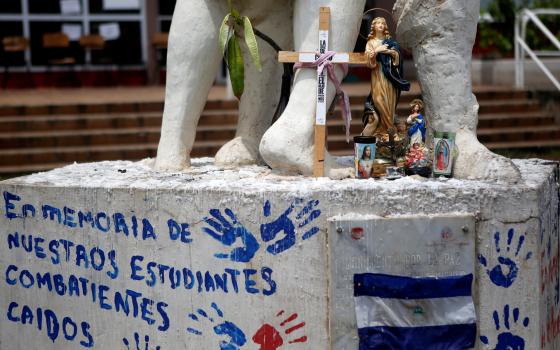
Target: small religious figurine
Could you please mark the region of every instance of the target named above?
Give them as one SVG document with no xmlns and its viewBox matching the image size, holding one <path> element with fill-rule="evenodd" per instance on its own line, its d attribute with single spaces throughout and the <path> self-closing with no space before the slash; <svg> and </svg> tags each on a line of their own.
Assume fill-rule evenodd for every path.
<svg viewBox="0 0 560 350">
<path fill-rule="evenodd" d="M 423 109 L 423 101 L 419 99 L 415 99 L 409 104 L 412 109 L 411 113 L 407 119 L 407 124 L 410 126 L 408 130 L 409 141 L 409 145 L 412 146 L 417 143 L 420 144 L 424 144 L 426 136 L 426 121 L 421 113 Z"/>
<path fill-rule="evenodd" d="M 403 159 L 408 145 L 406 130 L 403 130 L 395 125 L 395 114 L 398 101 L 401 91 L 409 91 L 410 83 L 402 78 L 403 69 L 402 58 L 399 44 L 391 38 L 386 21 L 383 17 L 377 17 L 372 22 L 365 51 L 367 59 L 367 65 L 371 70 L 371 91 L 365 102 L 362 119 L 364 126 L 362 136 L 375 136 L 377 140 L 376 149 L 376 155 L 374 163 L 374 177 L 386 176 L 388 167 L 398 166 L 399 159 Z"/>
<path fill-rule="evenodd" d="M 427 177 L 431 174 L 431 164 L 429 156 L 429 149 L 425 146 L 426 136 L 426 121 L 421 113 L 423 109 L 423 102 L 419 99 L 415 99 L 410 103 L 411 113 L 406 121 L 409 126 L 408 130 L 409 146 L 405 157 L 406 159 L 406 173 L 410 175 L 416 174 Z"/>
<path fill-rule="evenodd" d="M 406 155 L 406 164 L 407 168 L 412 168 L 420 166 L 426 166 L 425 162 L 427 162 L 427 157 L 423 148 L 419 143 L 414 143 L 409 150 Z"/>
<path fill-rule="evenodd" d="M 402 57 L 399 44 L 391 38 L 385 18 L 377 17 L 372 22 L 365 52 L 368 59 L 367 65 L 371 70 L 371 91 L 365 103 L 364 114 L 362 119 L 365 127 L 361 135 L 368 136 L 376 136 L 380 139 L 388 140 L 387 131 L 391 128 L 395 129 L 394 122 L 395 112 L 401 90 L 408 91 L 410 88 L 410 83 L 402 78 L 402 74 L 403 70 Z"/>
<path fill-rule="evenodd" d="M 429 157 L 429 150 L 424 144 L 420 143 L 414 143 L 409 149 L 405 157 L 406 161 L 405 170 L 407 175 L 420 175 L 425 177 L 429 177 L 432 171 L 431 167 L 431 163 Z"/>
</svg>

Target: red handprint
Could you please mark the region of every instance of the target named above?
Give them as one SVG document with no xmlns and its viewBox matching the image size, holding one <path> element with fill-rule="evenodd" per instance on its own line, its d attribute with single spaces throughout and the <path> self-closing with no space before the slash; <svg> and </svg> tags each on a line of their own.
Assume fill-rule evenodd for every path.
<svg viewBox="0 0 560 350">
<path fill-rule="evenodd" d="M 261 350 L 275 350 L 279 347 L 283 345 L 283 340 L 280 333 L 272 326 L 266 323 L 264 323 L 255 334 L 252 339 L 255 343 L 261 345 Z"/>
<path fill-rule="evenodd" d="M 265 322 L 257 331 L 252 338 L 253 342 L 261 346 L 260 350 L 275 350 L 283 345 L 284 341 L 280 332 L 276 328 Z M 300 322 L 290 328 L 288 324 L 298 318 L 298 314 L 294 313 L 278 325 L 283 328 L 285 334 L 288 335 L 297 330 L 305 326 L 305 322 Z M 296 339 L 288 341 L 289 344 L 298 343 L 303 343 L 307 341 L 307 336 L 304 335 Z M 275 316 L 279 317 L 284 314 L 284 309 Z"/>
</svg>

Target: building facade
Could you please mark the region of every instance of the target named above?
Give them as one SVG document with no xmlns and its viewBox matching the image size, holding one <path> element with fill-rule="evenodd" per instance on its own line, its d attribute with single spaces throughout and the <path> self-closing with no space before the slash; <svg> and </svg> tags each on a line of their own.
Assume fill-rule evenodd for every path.
<svg viewBox="0 0 560 350">
<path fill-rule="evenodd" d="M 4 67 L 2 78 L 5 87 L 12 87 L 52 85 L 57 86 L 69 83 L 73 85 L 138 85 L 159 82 L 164 75 L 161 69 L 165 66 L 166 52 L 159 33 L 168 33 L 176 0 L 1 0 L 0 5 L 0 38 L 3 42 L 0 58 L 0 64 Z M 68 44 L 61 48 L 45 45 L 45 33 L 64 33 L 68 38 Z M 6 46 L 4 38 L 20 37 L 26 39 L 27 45 L 23 50 L 10 51 Z M 366 8 L 380 7 L 391 10 L 393 1 L 385 0 L 368 0 Z M 98 34 L 103 40 L 103 46 L 88 46 L 81 37 Z M 54 60 L 65 58 L 64 64 L 53 64 Z M 367 18 L 362 29 L 367 31 Z"/>
</svg>

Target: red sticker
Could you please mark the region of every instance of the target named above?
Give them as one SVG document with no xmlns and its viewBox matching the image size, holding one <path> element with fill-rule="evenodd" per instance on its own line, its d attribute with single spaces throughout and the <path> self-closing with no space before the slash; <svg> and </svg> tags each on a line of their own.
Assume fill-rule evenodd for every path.
<svg viewBox="0 0 560 350">
<path fill-rule="evenodd" d="M 351 229 L 351 236 L 353 240 L 360 240 L 364 235 L 364 229 L 361 227 L 355 227 Z"/>
</svg>

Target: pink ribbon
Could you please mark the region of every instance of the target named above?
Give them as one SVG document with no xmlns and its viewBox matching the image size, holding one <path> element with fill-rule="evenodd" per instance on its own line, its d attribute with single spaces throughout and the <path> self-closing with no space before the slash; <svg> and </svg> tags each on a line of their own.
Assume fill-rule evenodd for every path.
<svg viewBox="0 0 560 350">
<path fill-rule="evenodd" d="M 326 67 L 329 79 L 334 83 L 336 91 L 336 97 L 338 100 L 339 105 L 342 111 L 342 115 L 345 125 L 347 143 L 350 139 L 350 132 L 351 114 L 349 98 L 347 94 L 341 89 L 341 84 L 337 78 L 335 73 L 334 66 L 335 66 L 330 59 L 337 53 L 333 51 L 327 51 L 313 62 L 296 62 L 293 69 L 308 68 L 317 68 L 318 73 L 321 74 Z M 344 77 L 348 72 L 348 64 L 339 64 L 343 70 Z"/>
</svg>

